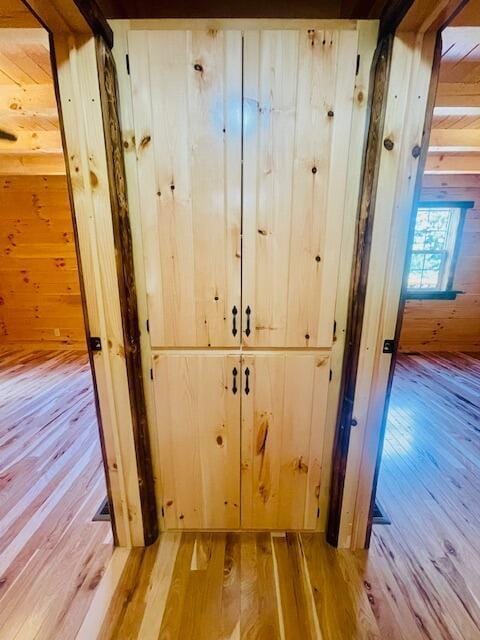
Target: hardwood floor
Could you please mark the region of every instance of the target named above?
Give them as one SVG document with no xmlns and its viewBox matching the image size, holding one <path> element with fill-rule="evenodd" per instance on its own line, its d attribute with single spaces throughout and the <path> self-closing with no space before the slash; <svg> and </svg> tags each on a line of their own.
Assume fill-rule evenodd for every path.
<svg viewBox="0 0 480 640">
<path fill-rule="evenodd" d="M 413 611 L 417 626 L 412 625 L 412 637 L 468 639 L 480 639 L 480 450 L 480 354 L 424 353 L 401 356 L 396 369 L 377 497 L 392 520 L 392 526 L 375 526 L 372 541 L 372 556 L 389 579 L 388 586 L 395 589 L 396 595 L 404 594 L 405 615 L 396 615 L 405 623 L 408 610 Z"/>
<path fill-rule="evenodd" d="M 371 552 L 337 551 L 327 546 L 322 535 L 247 533 L 164 533 L 156 544 L 144 550 L 116 550 L 77 637 L 82 640 L 96 638 L 153 640 L 158 638 L 175 640 L 258 639 L 268 640 L 321 638 L 339 640 L 373 639 L 400 640 L 472 640 L 480 638 L 480 549 L 477 543 L 480 533 L 480 401 L 480 355 L 425 354 L 400 356 L 392 397 L 390 419 L 379 486 L 379 498 L 392 519 L 392 525 L 374 526 Z"/>
<path fill-rule="evenodd" d="M 379 498 L 393 524 L 374 526 L 370 552 L 337 551 L 328 546 L 320 534 L 214 533 L 166 533 L 149 549 L 116 549 L 112 556 L 109 523 L 91 523 L 91 518 L 104 493 L 99 454 L 93 454 L 94 416 L 86 361 L 73 353 L 60 353 L 47 362 L 41 354 L 0 353 L 1 467 L 0 544 L 0 639 L 91 640 L 95 638 L 125 640 L 309 639 L 340 640 L 374 639 L 385 640 L 472 640 L 480 638 L 480 429 L 480 354 L 420 354 L 400 356 L 395 378 L 379 486 Z M 74 423 L 74 433 L 65 427 Z"/>
<path fill-rule="evenodd" d="M 86 354 L 75 352 L 21 352 L 2 348 L 0 354 L 0 640 L 20 639 L 65 640 L 75 637 L 113 552 L 110 523 L 91 521 L 106 493 L 97 428 L 90 370 Z"/>
</svg>

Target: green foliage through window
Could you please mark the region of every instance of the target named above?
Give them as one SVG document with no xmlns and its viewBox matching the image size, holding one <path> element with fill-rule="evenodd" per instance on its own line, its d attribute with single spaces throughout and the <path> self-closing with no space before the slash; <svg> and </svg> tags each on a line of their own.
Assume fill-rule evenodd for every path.
<svg viewBox="0 0 480 640">
<path fill-rule="evenodd" d="M 452 207 L 438 208 L 425 208 L 419 207 L 417 211 L 413 241 L 411 249 L 411 258 L 407 286 L 409 290 L 422 290 L 441 291 L 446 289 L 458 225 L 460 210 Z"/>
</svg>

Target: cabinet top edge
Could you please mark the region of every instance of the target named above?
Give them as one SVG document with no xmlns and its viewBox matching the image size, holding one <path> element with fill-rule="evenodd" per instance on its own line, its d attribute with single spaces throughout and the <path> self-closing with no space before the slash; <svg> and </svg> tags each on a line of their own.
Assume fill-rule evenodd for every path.
<svg viewBox="0 0 480 640">
<path fill-rule="evenodd" d="M 356 30 L 362 23 L 378 23 L 378 20 L 319 19 L 315 18 L 309 19 L 264 18 L 260 19 L 248 18 L 205 18 L 185 19 L 168 18 L 164 19 L 120 19 L 108 20 L 114 33 L 116 29 L 141 30 L 264 30 L 302 30 L 306 29 L 333 30 Z"/>
<path fill-rule="evenodd" d="M 161 356 L 177 356 L 181 357 L 190 356 L 230 356 L 234 357 L 263 356 L 299 355 L 327 357 L 331 356 L 332 348 L 263 348 L 246 349 L 224 348 L 214 348 L 208 349 L 200 348 L 196 349 L 188 348 L 159 348 L 151 347 L 151 356 L 155 359 Z"/>
</svg>

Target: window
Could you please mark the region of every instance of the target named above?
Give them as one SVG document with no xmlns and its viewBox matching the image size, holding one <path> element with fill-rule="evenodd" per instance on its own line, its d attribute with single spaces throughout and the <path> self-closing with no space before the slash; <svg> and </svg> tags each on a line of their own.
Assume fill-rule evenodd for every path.
<svg viewBox="0 0 480 640">
<path fill-rule="evenodd" d="M 440 203 L 421 203 L 417 209 L 411 252 L 407 283 L 407 298 L 455 298 L 458 292 L 453 290 L 453 284 L 454 272 L 459 249 L 464 217 L 467 209 L 474 205 L 469 202 L 456 202 Z"/>
</svg>

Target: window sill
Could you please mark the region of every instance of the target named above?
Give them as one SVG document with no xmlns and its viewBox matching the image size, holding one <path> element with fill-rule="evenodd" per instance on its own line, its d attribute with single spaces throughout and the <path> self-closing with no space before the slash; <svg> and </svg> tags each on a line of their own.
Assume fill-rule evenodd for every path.
<svg viewBox="0 0 480 640">
<path fill-rule="evenodd" d="M 407 291 L 405 298 L 408 300 L 423 300 L 427 299 L 434 300 L 455 300 L 458 294 L 464 293 L 462 291 L 454 290 L 448 290 L 444 291 Z"/>
</svg>

